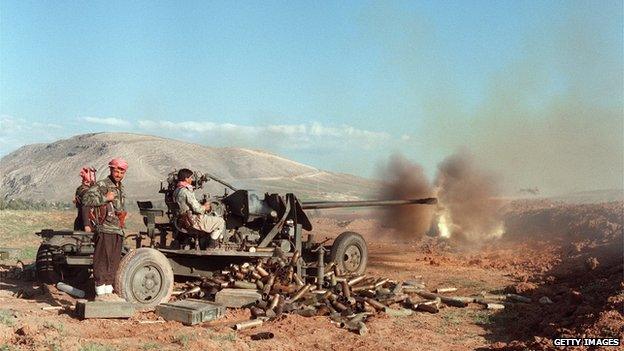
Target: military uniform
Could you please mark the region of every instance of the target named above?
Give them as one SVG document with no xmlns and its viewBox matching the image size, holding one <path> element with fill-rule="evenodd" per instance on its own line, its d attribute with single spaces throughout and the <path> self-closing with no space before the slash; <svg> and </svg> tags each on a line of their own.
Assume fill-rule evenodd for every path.
<svg viewBox="0 0 624 351">
<path fill-rule="evenodd" d="M 173 195 L 178 206 L 181 215 L 191 210 L 191 219 L 192 227 L 196 229 L 210 234 L 211 239 L 216 240 L 222 236 L 225 228 L 225 222 L 223 218 L 216 216 L 205 214 L 206 210 L 197 200 L 192 190 L 190 185 L 187 187 L 180 187 L 175 190 Z"/>
<path fill-rule="evenodd" d="M 74 222 L 74 230 L 83 231 L 87 225 L 91 226 L 89 212 L 90 212 L 90 208 L 82 203 L 82 197 L 90 187 L 82 183 L 76 190 L 75 195 L 75 205 L 77 210 L 77 214 L 76 218 Z"/>
<path fill-rule="evenodd" d="M 123 184 L 116 184 L 109 176 L 88 189 L 82 198 L 82 203 L 86 206 L 90 206 L 94 208 L 96 217 L 95 236 L 95 250 L 93 260 L 93 271 L 96 287 L 102 285 L 113 285 L 115 277 L 121 258 L 121 253 L 124 237 L 124 233 L 123 229 L 126 212 L 125 205 L 125 194 Z M 115 197 L 113 201 L 108 202 L 105 195 L 109 192 L 115 193 Z"/>
</svg>

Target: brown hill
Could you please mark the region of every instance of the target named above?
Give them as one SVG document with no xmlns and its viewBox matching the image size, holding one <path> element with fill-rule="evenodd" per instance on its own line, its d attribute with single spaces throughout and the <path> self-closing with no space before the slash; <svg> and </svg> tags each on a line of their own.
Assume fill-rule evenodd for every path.
<svg viewBox="0 0 624 351">
<path fill-rule="evenodd" d="M 172 170 L 185 167 L 212 174 L 231 183 L 236 187 L 271 192 L 292 192 L 304 199 L 326 199 L 337 200 L 367 198 L 376 192 L 378 186 L 376 182 L 355 176 L 324 171 L 263 151 L 240 148 L 216 148 L 153 136 L 123 133 L 97 133 L 76 136 L 48 144 L 34 144 L 25 146 L 0 159 L 0 198 L 71 202 L 75 188 L 80 184 L 79 169 L 88 165 L 98 169 L 98 179 L 108 175 L 107 162 L 114 157 L 124 157 L 130 165 L 125 182 L 129 198 L 133 200 L 140 199 L 160 200 L 162 196 L 158 192 L 160 184 Z M 204 191 L 220 195 L 224 188 L 215 182 L 210 182 Z"/>
</svg>

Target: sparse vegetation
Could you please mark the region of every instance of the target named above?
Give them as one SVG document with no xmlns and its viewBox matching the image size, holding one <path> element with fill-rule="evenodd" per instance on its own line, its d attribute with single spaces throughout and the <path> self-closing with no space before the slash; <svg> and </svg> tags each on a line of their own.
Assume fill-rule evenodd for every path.
<svg viewBox="0 0 624 351">
<path fill-rule="evenodd" d="M 155 342 L 149 342 L 142 345 L 141 349 L 144 350 L 149 350 L 160 349 L 161 345 Z"/>
<path fill-rule="evenodd" d="M 97 343 L 87 343 L 80 348 L 80 351 L 116 351 L 118 350 L 114 347 L 110 345 L 105 345 Z"/>
<path fill-rule="evenodd" d="M 3 324 L 10 327 L 14 326 L 15 322 L 15 319 L 12 312 L 10 310 L 4 309 L 0 309 L 0 324 Z"/>
<path fill-rule="evenodd" d="M 0 347 L 0 351 L 12 351 L 17 350 L 13 345 L 7 344 L 1 344 Z"/>
<path fill-rule="evenodd" d="M 0 199 L 0 210 L 31 210 L 38 211 L 61 210 L 68 210 L 73 208 L 73 204 L 69 203 L 59 202 L 34 201 L 18 199 L 7 199 L 9 200 Z"/>
<path fill-rule="evenodd" d="M 65 335 L 66 333 L 65 325 L 61 322 L 56 323 L 51 321 L 48 321 L 43 324 L 44 328 L 55 330 L 61 334 L 61 335 Z"/>
<path fill-rule="evenodd" d="M 456 326 L 462 323 L 461 316 L 459 315 L 464 315 L 463 310 L 447 310 L 445 314 L 441 315 L 446 324 L 450 326 Z"/>
<path fill-rule="evenodd" d="M 189 344 L 189 342 L 197 340 L 197 335 L 196 335 L 192 333 L 190 334 L 179 334 L 174 337 L 173 342 L 182 346 L 185 347 Z"/>
<path fill-rule="evenodd" d="M 19 256 L 18 254 L 18 259 L 24 261 L 30 261 L 35 260 L 38 247 L 29 246 L 29 247 L 24 248 L 20 249 Z"/>
<path fill-rule="evenodd" d="M 223 334 L 219 334 L 215 333 L 210 335 L 210 338 L 215 341 L 220 342 L 226 341 L 231 342 L 232 342 L 236 341 L 237 337 L 236 333 L 232 332 L 228 332 L 230 333 Z"/>
<path fill-rule="evenodd" d="M 493 321 L 492 316 L 488 311 L 482 310 L 478 310 L 480 311 L 476 311 L 473 315 L 472 314 L 474 323 L 478 325 L 489 325 L 493 324 Z"/>
</svg>

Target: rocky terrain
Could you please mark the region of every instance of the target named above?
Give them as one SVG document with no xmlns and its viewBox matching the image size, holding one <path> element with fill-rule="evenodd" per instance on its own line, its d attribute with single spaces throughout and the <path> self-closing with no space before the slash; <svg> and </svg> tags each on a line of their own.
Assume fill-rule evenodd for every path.
<svg viewBox="0 0 624 351">
<path fill-rule="evenodd" d="M 0 263 L 0 348 L 8 350 L 174 350 L 182 348 L 189 350 L 297 350 L 314 348 L 320 350 L 476 350 L 554 350 L 552 339 L 558 337 L 620 337 L 624 335 L 623 202 L 575 205 L 543 200 L 535 201 L 525 200 L 506 203 L 504 220 L 507 231 L 501 238 L 484 242 L 479 246 L 465 246 L 462 242 L 432 237 L 416 240 L 398 236 L 371 212 L 328 212 L 313 218 L 314 232 L 319 238 L 332 237 L 343 231 L 356 231 L 363 234 L 369 247 L 370 259 L 367 274 L 402 281 L 422 279 L 430 291 L 440 287 L 456 287 L 458 296 L 467 296 L 485 291 L 493 294 L 512 293 L 530 298 L 532 302 L 506 305 L 504 310 L 489 310 L 474 303 L 464 308 L 445 306 L 436 314 L 421 312 L 405 317 L 376 314 L 367 322 L 368 334 L 360 335 L 340 328 L 324 316 L 308 317 L 289 315 L 254 329 L 236 332 L 230 326 L 250 318 L 247 309 L 229 310 L 225 318 L 191 327 L 175 322 L 165 322 L 152 312 L 138 313 L 129 320 L 80 320 L 74 317 L 70 308 L 73 298 L 28 280 L 11 278 L 9 273 L 15 268 L 14 260 Z M 0 219 L 13 227 L 0 230 L 0 246 L 17 247 L 35 244 L 37 237 L 18 228 L 62 227 L 74 217 L 72 212 L 46 212 L 0 211 Z M 251 336 L 260 332 L 272 332 L 275 336 L 272 340 L 256 341 Z M 133 217 L 131 232 L 141 227 L 140 218 Z"/>
<path fill-rule="evenodd" d="M 122 133 L 99 133 L 81 135 L 47 144 L 36 144 L 24 146 L 0 159 L 0 198 L 28 199 L 36 201 L 54 201 L 71 202 L 75 188 L 80 184 L 79 170 L 86 165 L 98 169 L 98 179 L 107 175 L 107 162 L 114 157 L 124 157 L 130 164 L 125 183 L 129 199 L 160 200 L 159 185 L 173 169 L 187 168 L 212 174 L 231 183 L 236 187 L 272 192 L 293 192 L 302 198 L 327 199 L 352 199 L 365 198 L 376 191 L 378 185 L 373 181 L 351 175 L 328 172 L 263 151 L 239 148 L 215 148 L 169 139 L 145 135 Z M 209 182 L 204 191 L 220 195 L 225 188 L 214 182 Z"/>
</svg>

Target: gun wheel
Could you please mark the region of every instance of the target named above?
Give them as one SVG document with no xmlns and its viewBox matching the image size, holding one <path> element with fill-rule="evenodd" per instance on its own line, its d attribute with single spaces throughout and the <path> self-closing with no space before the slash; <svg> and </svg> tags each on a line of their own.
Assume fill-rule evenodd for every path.
<svg viewBox="0 0 624 351">
<path fill-rule="evenodd" d="M 132 251 L 123 258 L 121 262 L 116 276 L 115 287 L 119 295 L 127 301 L 135 305 L 138 310 L 148 310 L 163 302 L 167 302 L 172 294 L 174 278 L 173 272 L 168 260 L 161 252 L 150 248 L 141 248 Z"/>
<path fill-rule="evenodd" d="M 70 251 L 76 251 L 77 244 L 75 239 L 66 237 L 53 237 L 48 243 L 41 244 L 37 252 L 35 265 L 37 278 L 40 282 L 48 284 L 55 284 L 62 281 L 71 285 L 83 288 L 90 276 L 89 268 L 80 266 L 74 267 L 67 265 L 65 259 L 65 253 L 62 248 L 66 248 Z"/>
<path fill-rule="evenodd" d="M 362 274 L 366 269 L 368 258 L 368 252 L 366 243 L 362 236 L 355 232 L 344 232 L 335 239 L 330 252 L 330 260 L 336 263 L 336 264 L 341 271 L 347 274 Z"/>
</svg>

